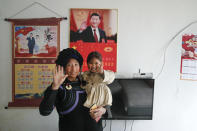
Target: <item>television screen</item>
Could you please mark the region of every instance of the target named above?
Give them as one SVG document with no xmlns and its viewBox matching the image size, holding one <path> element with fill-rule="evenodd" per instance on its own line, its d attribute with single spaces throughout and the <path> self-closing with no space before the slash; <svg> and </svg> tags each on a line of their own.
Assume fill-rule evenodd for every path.
<svg viewBox="0 0 197 131">
<path fill-rule="evenodd" d="M 108 85 L 112 93 L 113 100 L 111 108 L 112 116 L 112 118 L 108 118 L 104 117 L 103 119 L 110 119 L 129 120 L 150 120 L 152 119 L 153 109 L 153 105 L 154 79 L 115 79 L 114 82 L 109 85 Z"/>
</svg>

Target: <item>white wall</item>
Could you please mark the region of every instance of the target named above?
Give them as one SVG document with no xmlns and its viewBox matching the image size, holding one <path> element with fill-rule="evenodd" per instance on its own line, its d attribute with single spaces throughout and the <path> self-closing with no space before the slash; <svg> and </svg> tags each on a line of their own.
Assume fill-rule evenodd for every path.
<svg viewBox="0 0 197 131">
<path fill-rule="evenodd" d="M 197 35 L 197 24 L 193 24 L 183 31 L 170 43 L 169 42 L 177 32 L 190 23 L 197 20 L 196 9 L 197 1 L 195 0 L 115 0 L 117 1 L 111 0 L 74 0 L 70 1 L 66 0 L 39 0 L 39 2 L 63 16 L 69 17 L 69 8 L 116 8 L 119 10 L 118 47 L 118 56 L 117 77 L 130 77 L 140 68 L 142 72 L 153 72 L 155 80 L 154 101 L 153 120 L 135 120 L 133 126 L 132 131 L 196 131 L 197 101 L 197 81 L 183 81 L 179 80 L 180 73 L 181 39 L 182 34 L 194 32 Z M 0 131 L 53 131 L 58 129 L 57 121 L 58 117 L 55 110 L 49 117 L 44 117 L 39 115 L 38 109 L 3 109 L 11 100 L 11 23 L 3 21 L 3 19 L 11 16 L 25 7 L 33 3 L 29 0 L 0 0 L 0 42 L 1 46 L 0 51 L 0 107 Z M 36 5 L 12 18 L 20 18 L 49 17 L 56 16 L 41 7 Z M 69 21 L 63 21 L 61 24 L 61 49 L 68 47 L 68 39 Z M 124 121 L 116 121 L 112 121 L 112 131 L 124 131 Z M 158 76 L 163 63 L 163 53 L 168 44 L 171 44 L 167 49 L 164 67 L 160 75 Z M 127 120 L 127 131 L 130 131 L 132 121 Z M 108 120 L 105 131 L 110 131 L 110 123 Z"/>
</svg>

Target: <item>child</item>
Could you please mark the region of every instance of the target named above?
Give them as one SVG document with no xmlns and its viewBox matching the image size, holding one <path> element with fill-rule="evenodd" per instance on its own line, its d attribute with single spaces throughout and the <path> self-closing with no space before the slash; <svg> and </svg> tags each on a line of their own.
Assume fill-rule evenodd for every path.
<svg viewBox="0 0 197 131">
<path fill-rule="evenodd" d="M 112 97 L 111 92 L 107 85 L 108 84 L 112 83 L 115 78 L 115 76 L 114 72 L 106 70 L 103 70 L 102 57 L 100 53 L 95 51 L 90 53 L 87 58 L 88 71 L 84 72 L 82 76 L 83 80 L 86 81 L 86 85 L 81 87 L 86 90 L 87 95 L 87 99 L 84 104 L 84 106 L 89 108 L 93 107 L 93 108 L 102 106 L 108 108 L 112 105 Z M 112 117 L 111 114 L 111 112 L 108 112 L 108 117 Z M 100 119 L 99 117 L 98 121 Z"/>
</svg>

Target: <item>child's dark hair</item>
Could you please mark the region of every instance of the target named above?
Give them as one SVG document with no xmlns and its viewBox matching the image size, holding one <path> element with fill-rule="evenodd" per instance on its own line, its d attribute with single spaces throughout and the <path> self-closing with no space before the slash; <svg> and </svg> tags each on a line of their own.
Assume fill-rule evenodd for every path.
<svg viewBox="0 0 197 131">
<path fill-rule="evenodd" d="M 95 58 L 102 62 L 102 56 L 99 52 L 95 51 L 94 51 L 90 53 L 89 54 L 87 58 L 87 62 L 88 64 L 91 60 L 91 59 Z"/>
</svg>

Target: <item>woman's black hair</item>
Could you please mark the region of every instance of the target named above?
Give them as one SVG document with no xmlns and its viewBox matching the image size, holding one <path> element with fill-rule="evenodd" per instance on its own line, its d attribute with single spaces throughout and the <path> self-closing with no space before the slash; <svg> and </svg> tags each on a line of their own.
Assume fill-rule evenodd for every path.
<svg viewBox="0 0 197 131">
<path fill-rule="evenodd" d="M 87 58 L 87 62 L 88 64 L 91 60 L 91 59 L 95 58 L 102 62 L 102 56 L 99 52 L 95 51 L 94 51 L 90 53 Z"/>
<path fill-rule="evenodd" d="M 76 50 L 72 48 L 69 48 L 65 49 L 59 52 L 59 54 L 55 62 L 56 64 L 64 67 L 64 69 L 71 58 L 75 59 L 79 62 L 80 68 L 82 68 L 83 62 L 83 58 L 80 53 Z"/>
</svg>

